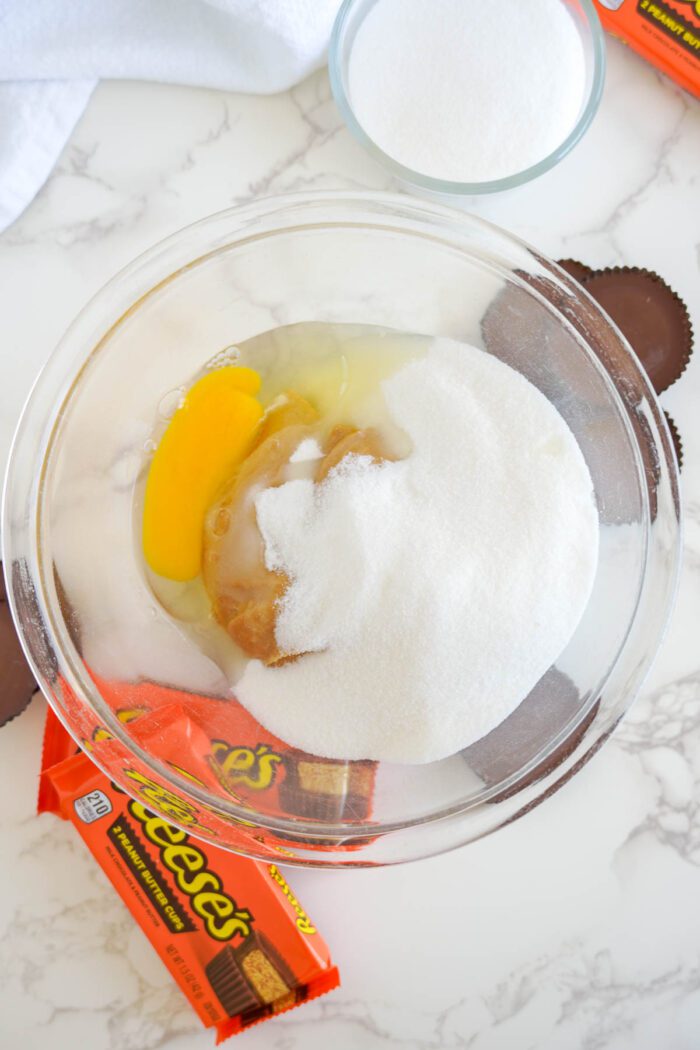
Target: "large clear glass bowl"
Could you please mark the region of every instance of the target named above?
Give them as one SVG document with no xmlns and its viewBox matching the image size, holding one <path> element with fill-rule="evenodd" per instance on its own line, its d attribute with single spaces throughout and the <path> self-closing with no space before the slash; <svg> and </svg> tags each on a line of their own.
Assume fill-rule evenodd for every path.
<svg viewBox="0 0 700 1050">
<path fill-rule="evenodd" d="M 4 558 L 10 599 L 23 644 L 45 694 L 62 721 L 102 769 L 124 790 L 199 837 L 252 856 L 303 865 L 378 865 L 435 854 L 479 838 L 528 811 L 570 777 L 609 735 L 637 692 L 662 637 L 674 593 L 679 554 L 678 469 L 662 411 L 631 349 L 609 319 L 568 275 L 523 242 L 476 218 L 399 196 L 326 194 L 269 199 L 207 218 L 160 243 L 117 275 L 82 311 L 48 362 L 34 388 L 17 431 L 7 478 L 4 509 Z M 577 437 L 593 477 L 601 524 L 600 562 L 591 601 L 570 645 L 512 716 L 485 739 L 445 761 L 423 766 L 329 762 L 276 742 L 226 693 L 219 670 L 154 600 L 138 554 L 138 521 L 132 503 L 155 426 L 171 410 L 184 383 L 214 354 L 280 326 L 309 321 L 353 323 L 451 337 L 482 347 L 520 371 L 553 401 Z"/>
</svg>

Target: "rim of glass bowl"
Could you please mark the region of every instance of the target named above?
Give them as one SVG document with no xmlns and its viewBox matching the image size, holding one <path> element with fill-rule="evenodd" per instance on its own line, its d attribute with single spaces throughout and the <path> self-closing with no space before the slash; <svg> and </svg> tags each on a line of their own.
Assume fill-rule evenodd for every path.
<svg viewBox="0 0 700 1050">
<path fill-rule="evenodd" d="M 346 34 L 349 21 L 356 7 L 368 0 L 344 0 L 333 26 L 329 49 L 329 75 L 333 96 L 346 125 L 354 136 L 376 160 L 392 173 L 406 182 L 440 194 L 459 196 L 471 196 L 491 194 L 516 188 L 542 175 L 559 163 L 576 145 L 588 129 L 599 107 L 605 81 L 606 59 L 604 32 L 592 0 L 579 0 L 591 33 L 593 66 L 589 96 L 574 128 L 558 147 L 540 161 L 521 171 L 498 179 L 474 182 L 447 180 L 425 174 L 403 165 L 388 154 L 368 135 L 356 117 L 346 86 L 347 73 Z"/>
<path fill-rule="evenodd" d="M 427 853 L 438 853 L 484 836 L 549 796 L 601 744 L 632 701 L 656 653 L 670 614 L 678 574 L 680 543 L 680 519 L 677 466 L 668 426 L 644 371 L 621 334 L 603 312 L 566 273 L 521 240 L 480 218 L 434 203 L 391 193 L 330 191 L 298 193 L 264 199 L 220 212 L 187 226 L 140 255 L 108 281 L 81 310 L 49 358 L 31 390 L 13 440 L 3 499 L 3 553 L 9 600 L 25 653 L 44 693 L 66 728 L 76 737 L 33 648 L 38 643 L 20 617 L 11 574 L 17 570 L 19 587 L 27 586 L 14 562 L 20 552 L 28 566 L 39 610 L 48 627 L 47 639 L 66 684 L 96 713 L 125 747 L 180 793 L 229 816 L 250 820 L 251 811 L 201 789 L 143 751 L 129 736 L 75 659 L 41 549 L 42 495 L 46 473 L 66 405 L 84 369 L 114 329 L 146 298 L 189 268 L 222 251 L 259 239 L 309 228 L 364 227 L 420 237 L 477 255 L 482 263 L 517 280 L 516 262 L 547 267 L 548 278 L 566 292 L 576 291 L 615 332 L 631 358 L 645 399 L 650 433 L 658 452 L 665 487 L 658 492 L 659 504 L 678 524 L 667 544 L 673 564 L 655 569 L 664 586 L 651 603 L 648 560 L 626 638 L 588 704 L 522 769 L 503 782 L 467 799 L 414 818 L 359 826 L 321 823 L 254 813 L 255 825 L 281 835 L 350 840 L 380 837 L 459 818 L 522 781 L 570 737 L 615 676 L 641 614 L 650 638 L 642 656 L 618 674 L 613 707 L 589 734 L 588 729 L 574 749 L 532 785 L 491 808 L 494 818 L 486 829 L 470 835 L 465 827 L 446 845 Z M 630 434 L 629 413 L 605 367 L 551 301 L 523 282 L 525 290 L 538 296 L 574 334 L 616 398 Z M 647 543 L 650 529 L 647 481 L 637 444 L 633 439 L 644 502 Z M 323 854 L 287 862 L 327 867 Z M 358 857 L 329 863 L 363 865 Z M 427 854 L 414 849 L 406 860 Z"/>
</svg>

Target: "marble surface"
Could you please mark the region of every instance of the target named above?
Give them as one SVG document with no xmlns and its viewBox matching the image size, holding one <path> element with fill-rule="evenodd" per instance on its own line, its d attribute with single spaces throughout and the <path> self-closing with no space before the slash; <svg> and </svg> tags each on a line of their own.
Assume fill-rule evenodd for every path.
<svg viewBox="0 0 700 1050">
<path fill-rule="evenodd" d="M 685 556 L 678 605 L 666 643 L 635 709 L 600 755 L 548 803 L 492 838 L 448 856 L 397 869 L 350 873 L 291 872 L 289 880 L 331 945 L 344 980 L 341 990 L 240 1037 L 240 1047 L 306 1050 L 323 1047 L 418 1050 L 697 1050 L 700 1043 L 700 482 L 700 356 L 663 400 L 679 426 L 684 442 Z M 342 127 L 323 72 L 287 94 L 261 99 L 155 85 L 101 84 L 48 184 L 26 214 L 0 238 L 0 462 L 4 464 L 13 426 L 35 374 L 75 312 L 120 266 L 158 239 L 202 215 L 255 196 L 301 188 L 391 187 L 390 181 Z M 28 711 L 0 732 L 0 850 L 0 1047 L 27 1050 L 197 1050 L 214 1045 L 70 827 L 33 813 L 44 702 L 37 697 Z M 557 170 L 519 192 L 470 204 L 471 209 L 524 236 L 551 256 L 574 255 L 594 265 L 631 263 L 658 269 L 686 300 L 700 331 L 700 104 L 682 93 L 614 41 L 601 113 L 584 141 Z"/>
</svg>

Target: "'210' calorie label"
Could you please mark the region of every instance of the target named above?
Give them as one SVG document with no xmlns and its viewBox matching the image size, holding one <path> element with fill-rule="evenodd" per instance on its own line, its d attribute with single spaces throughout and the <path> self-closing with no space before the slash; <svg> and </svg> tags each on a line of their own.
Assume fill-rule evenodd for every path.
<svg viewBox="0 0 700 1050">
<path fill-rule="evenodd" d="M 89 824 L 111 813 L 112 811 L 112 806 L 108 797 L 101 790 L 95 790 L 74 800 L 74 808 L 77 815 L 83 823 Z"/>
</svg>

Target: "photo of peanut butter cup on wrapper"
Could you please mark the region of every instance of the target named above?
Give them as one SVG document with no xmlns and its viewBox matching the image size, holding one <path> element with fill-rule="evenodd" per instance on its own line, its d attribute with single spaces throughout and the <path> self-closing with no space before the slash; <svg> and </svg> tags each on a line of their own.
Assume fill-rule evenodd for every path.
<svg viewBox="0 0 700 1050">
<path fill-rule="evenodd" d="M 290 752 L 285 758 L 286 776 L 280 787 L 280 802 L 284 811 L 290 815 L 331 823 L 346 820 L 365 821 L 369 815 L 376 768 L 376 763 L 368 761 L 352 762 L 319 758 L 315 756 Z"/>
<path fill-rule="evenodd" d="M 211 959 L 206 968 L 206 974 L 212 988 L 228 1016 L 244 1016 L 247 1022 L 285 1010 L 296 1003 L 296 979 L 286 963 L 265 935 L 253 933 L 241 945 L 234 947 L 227 945 Z"/>
<path fill-rule="evenodd" d="M 279 802 L 282 812 L 289 816 L 312 823 L 364 823 L 371 817 L 377 765 L 374 761 L 350 761 L 320 758 L 297 750 L 289 750 L 284 757 L 284 776 L 279 789 Z M 306 830 L 290 833 L 290 837 L 301 844 L 321 847 L 329 845 L 327 836 L 318 838 Z M 357 849 L 372 841 L 371 836 L 353 839 L 338 839 L 334 844 L 334 848 Z"/>
<path fill-rule="evenodd" d="M 0 567 L 0 727 L 9 722 L 26 709 L 38 687 L 25 657 L 15 629 L 6 592 L 4 576 Z"/>
</svg>

